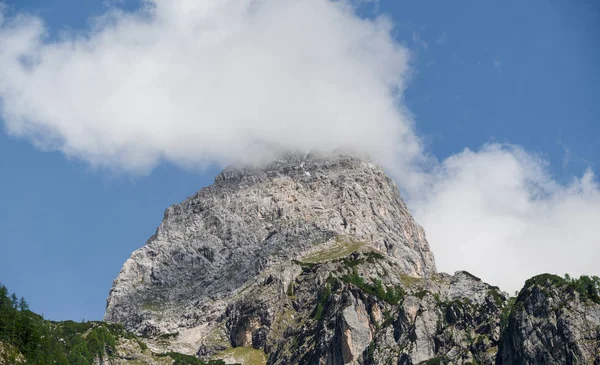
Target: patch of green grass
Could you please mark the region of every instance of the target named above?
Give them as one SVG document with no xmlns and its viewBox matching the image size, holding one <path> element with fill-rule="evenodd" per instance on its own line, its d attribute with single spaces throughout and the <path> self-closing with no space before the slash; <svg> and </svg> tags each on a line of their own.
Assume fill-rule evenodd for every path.
<svg viewBox="0 0 600 365">
<path fill-rule="evenodd" d="M 335 242 L 330 246 L 321 250 L 312 253 L 302 258 L 301 262 L 304 264 L 314 264 L 343 258 L 356 251 L 364 245 L 364 242 L 358 241 L 353 239 L 336 236 Z"/>
<path fill-rule="evenodd" d="M 266 365 L 267 361 L 267 358 L 265 354 L 262 350 L 245 347 L 237 347 L 225 350 L 219 353 L 214 357 L 217 359 L 232 359 L 237 362 L 243 365 Z"/>
<path fill-rule="evenodd" d="M 402 283 L 405 286 L 410 286 L 414 284 L 419 283 L 421 280 L 421 278 L 410 276 L 405 274 L 401 274 L 400 277 L 400 279 Z"/>
</svg>

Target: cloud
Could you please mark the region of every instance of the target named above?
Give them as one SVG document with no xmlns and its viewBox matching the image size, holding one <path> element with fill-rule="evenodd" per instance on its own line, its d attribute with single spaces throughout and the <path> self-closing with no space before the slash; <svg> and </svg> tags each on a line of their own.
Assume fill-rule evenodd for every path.
<svg viewBox="0 0 600 365">
<path fill-rule="evenodd" d="M 426 230 L 441 271 L 466 269 L 507 290 L 518 289 L 527 277 L 543 271 L 598 274 L 600 188 L 591 171 L 563 186 L 553 180 L 544 160 L 516 146 L 488 145 L 477 151 L 466 150 L 439 162 L 428 154 L 414 130 L 413 120 L 401 97 L 411 73 L 409 51 L 390 35 L 394 25 L 386 18 L 363 19 L 356 15 L 354 6 L 361 1 L 295 0 L 147 0 L 137 12 L 127 13 L 114 8 L 95 20 L 87 33 L 64 33 L 51 39 L 40 17 L 24 15 L 0 18 L 0 110 L 6 132 L 46 150 L 55 150 L 95 165 L 142 175 L 164 160 L 188 168 L 213 163 L 226 164 L 236 160 L 257 161 L 285 147 L 303 150 L 349 148 L 369 153 L 395 176 L 412 211 Z M 415 32 L 413 40 L 417 47 L 428 47 Z"/>
<path fill-rule="evenodd" d="M 461 269 L 465 269 L 510 292 L 520 289 L 524 280 L 536 274 L 547 272 L 558 274 L 599 274 L 597 263 L 600 259 L 600 187 L 591 170 L 564 186 L 553 180 L 544 159 L 531 154 L 516 146 L 492 144 L 484 146 L 480 151 L 465 150 L 442 161 L 430 175 L 428 185 L 415 194 L 409 204 L 413 209 L 416 219 L 425 227 L 439 270 L 452 272 Z"/>
<path fill-rule="evenodd" d="M 493 65 L 496 70 L 498 75 L 500 76 L 502 72 L 502 63 L 500 59 L 498 58 L 494 58 L 492 61 Z"/>
<path fill-rule="evenodd" d="M 440 45 L 443 45 L 447 43 L 448 41 L 448 36 L 446 31 L 442 32 L 436 40 L 436 43 Z"/>
<path fill-rule="evenodd" d="M 428 44 L 426 41 L 422 40 L 419 32 L 418 31 L 414 31 L 412 34 L 412 40 L 414 44 L 417 48 L 419 47 L 424 49 L 425 50 L 429 49 L 428 48 Z"/>
<path fill-rule="evenodd" d="M 343 146 L 363 149 L 382 159 L 391 151 L 409 161 L 419 154 L 420 143 L 413 133 L 409 114 L 397 103 L 409 71 L 407 49 L 395 42 L 390 34 L 392 25 L 386 18 L 362 19 L 356 15 L 351 4 L 344 1 L 309 0 L 300 2 L 290 0 L 162 1 L 151 0 L 135 13 L 124 13 L 115 8 L 93 21 L 94 26 L 88 34 L 62 34 L 58 40 L 49 40 L 41 18 L 23 15 L 4 20 L 0 27 L 0 86 L 1 112 L 8 133 L 31 141 L 42 148 L 61 151 L 67 155 L 100 165 L 144 174 L 164 159 L 184 166 L 200 166 L 209 162 L 228 163 L 245 155 L 252 160 L 283 146 L 306 149 L 326 149 Z"/>
</svg>

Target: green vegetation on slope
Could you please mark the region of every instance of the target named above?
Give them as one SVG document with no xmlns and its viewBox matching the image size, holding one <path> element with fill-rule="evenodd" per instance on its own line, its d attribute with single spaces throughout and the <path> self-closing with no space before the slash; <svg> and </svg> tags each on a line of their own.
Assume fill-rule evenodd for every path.
<svg viewBox="0 0 600 365">
<path fill-rule="evenodd" d="M 217 358 L 221 358 L 241 362 L 246 365 L 265 365 L 267 362 L 267 358 L 265 354 L 262 350 L 252 348 L 244 347 L 237 347 L 225 350 L 215 355 Z M 222 361 L 221 359 L 216 361 Z M 225 364 L 224 362 L 221 363 Z"/>
<path fill-rule="evenodd" d="M 1 351 L 0 358 L 0 363 L 14 364 L 19 362 L 19 355 L 25 358 L 25 365 L 92 365 L 96 359 L 104 359 L 116 356 L 118 339 L 127 339 L 136 341 L 142 351 L 147 349 L 146 345 L 120 325 L 101 322 L 84 322 L 80 323 L 71 321 L 57 322 L 49 321 L 29 310 L 28 305 L 24 298 L 18 299 L 15 294 L 9 295 L 6 287 L 0 284 L 0 345 L 6 351 Z M 171 357 L 174 361 L 174 365 L 223 365 L 224 361 L 218 360 L 211 361 L 207 364 L 195 357 L 171 352 L 172 353 L 157 355 L 161 357 Z"/>
<path fill-rule="evenodd" d="M 394 305 L 398 304 L 405 294 L 405 293 L 402 287 L 398 285 L 391 287 L 384 287 L 382 281 L 376 278 L 372 278 L 372 284 L 367 283 L 358 273 L 354 266 L 351 273 L 343 276 L 341 278 L 344 282 L 353 284 L 355 285 L 368 294 L 372 295 L 390 304 Z"/>
<path fill-rule="evenodd" d="M 158 355 L 160 357 L 169 357 L 174 360 L 173 365 L 227 365 L 223 360 L 211 360 L 207 363 L 204 362 L 197 358 L 193 356 L 172 352 L 167 353 Z M 238 363 L 233 365 L 239 365 Z"/>
<path fill-rule="evenodd" d="M 343 258 L 356 251 L 364 245 L 364 242 L 354 240 L 354 239 L 341 236 L 336 236 L 335 241 L 332 245 L 312 253 L 302 258 L 301 262 L 307 264 L 314 264 Z"/>
<path fill-rule="evenodd" d="M 332 289 L 337 289 L 337 283 L 335 283 L 335 278 L 329 277 L 327 282 L 320 291 L 317 300 L 317 305 L 314 313 L 314 317 L 317 321 L 321 321 L 327 305 L 329 298 L 332 293 Z"/>
<path fill-rule="evenodd" d="M 87 358 L 91 357 L 90 349 L 79 341 L 75 341 L 67 337 L 64 342 L 59 341 L 51 323 L 45 320 L 40 316 L 30 311 L 26 301 L 22 297 L 19 301 L 14 293 L 9 296 L 7 288 L 0 284 L 0 341 L 16 350 L 24 356 L 28 364 L 56 364 L 60 365 L 75 364 L 88 364 L 78 360 L 83 357 Z M 18 354 L 12 350 L 3 360 L 9 363 L 14 363 Z"/>
<path fill-rule="evenodd" d="M 520 298 L 526 290 L 535 285 L 542 287 L 547 287 L 551 286 L 556 287 L 565 287 L 572 293 L 578 293 L 582 300 L 589 300 L 594 302 L 600 304 L 600 278 L 596 276 L 581 275 L 578 279 L 570 277 L 567 273 L 563 279 L 559 276 L 551 274 L 542 274 L 533 277 L 527 280 L 523 289 L 519 295 Z"/>
<path fill-rule="evenodd" d="M 589 300 L 600 305 L 600 278 L 597 276 L 591 276 L 583 275 L 578 278 L 572 278 L 569 274 L 565 274 L 564 278 L 553 274 L 546 273 L 534 276 L 526 281 L 524 287 L 519 293 L 517 297 L 510 297 L 502 309 L 501 316 L 501 330 L 504 331 L 508 326 L 511 314 L 516 307 L 523 311 L 523 302 L 528 295 L 531 288 L 537 286 L 549 295 L 548 288 L 552 287 L 557 288 L 565 288 L 572 294 L 578 293 L 581 300 Z"/>
</svg>

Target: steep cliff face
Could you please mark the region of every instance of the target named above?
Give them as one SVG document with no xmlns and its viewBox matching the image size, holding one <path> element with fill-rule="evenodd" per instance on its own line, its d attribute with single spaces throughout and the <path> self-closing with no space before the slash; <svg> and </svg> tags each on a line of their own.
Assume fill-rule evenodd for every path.
<svg viewBox="0 0 600 365">
<path fill-rule="evenodd" d="M 506 330 L 503 335 L 500 355 L 497 364 L 600 364 L 600 298 L 597 293 L 597 283 L 581 281 L 573 283 L 556 276 L 547 274 L 534 277 L 527 282 L 517 298 Z"/>
<path fill-rule="evenodd" d="M 429 361 L 433 363 L 493 363 L 500 338 L 500 321 L 502 309 L 507 305 L 507 295 L 465 272 L 458 272 L 453 275 L 435 274 L 427 278 L 410 277 L 402 274 L 393 262 L 373 252 L 351 254 L 346 259 L 313 265 L 301 265 L 302 271 L 296 278 L 289 292 L 289 305 L 279 313 L 287 313 L 287 329 L 272 339 L 265 347 L 269 354 L 269 364 L 416 364 Z"/>
<path fill-rule="evenodd" d="M 261 168 L 226 168 L 211 186 L 203 189 L 182 203 L 167 209 L 163 222 L 144 247 L 134 252 L 124 265 L 109 295 L 105 320 L 122 323 L 129 329 L 146 337 L 144 341 L 154 353 L 176 351 L 208 359 L 222 359 L 229 363 L 254 364 L 402 364 L 530 364 L 599 363 L 600 333 L 600 279 L 583 285 L 548 275 L 531 279 L 516 299 L 468 273 L 459 271 L 453 275 L 438 273 L 422 228 L 413 221 L 392 180 L 377 166 L 364 159 L 350 156 L 329 157 L 292 154 Z"/>
<path fill-rule="evenodd" d="M 198 326 L 222 316 L 231 298 L 261 272 L 296 258 L 313 255 L 346 255 L 364 246 L 381 252 L 394 261 L 405 275 L 425 277 L 435 273 L 434 261 L 422 228 L 414 222 L 401 198 L 393 181 L 378 167 L 367 161 L 351 156 L 324 157 L 292 154 L 262 168 L 228 168 L 217 177 L 214 185 L 203 189 L 182 203 L 168 208 L 162 223 L 153 237 L 126 261 L 110 293 L 105 320 L 122 323 L 138 333 L 152 335 Z"/>
</svg>

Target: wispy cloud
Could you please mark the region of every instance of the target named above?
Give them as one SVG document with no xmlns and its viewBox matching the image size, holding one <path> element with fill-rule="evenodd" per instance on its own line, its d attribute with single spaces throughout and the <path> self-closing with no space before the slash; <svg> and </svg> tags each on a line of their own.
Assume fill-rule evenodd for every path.
<svg viewBox="0 0 600 365">
<path fill-rule="evenodd" d="M 496 71 L 499 76 L 502 74 L 502 63 L 500 59 L 498 58 L 494 58 L 492 61 L 492 63 Z"/>
<path fill-rule="evenodd" d="M 562 145 L 564 151 L 564 155 L 563 158 L 561 162 L 563 169 L 567 168 L 572 158 L 572 153 L 570 149 L 565 145 Z"/>
<path fill-rule="evenodd" d="M 576 164 L 580 167 L 584 167 L 589 169 L 593 165 L 592 162 L 574 153 L 570 147 L 559 138 L 556 143 L 562 148 L 564 153 L 561 161 L 561 165 L 563 169 L 567 169 L 570 165 Z"/>
<path fill-rule="evenodd" d="M 436 40 L 436 43 L 440 45 L 445 45 L 448 41 L 448 37 L 447 32 L 442 32 L 438 37 Z"/>
<path fill-rule="evenodd" d="M 412 34 L 412 40 L 414 44 L 418 47 L 423 49 L 426 50 L 428 49 L 428 43 L 422 39 L 421 38 L 420 34 L 418 31 L 414 31 Z"/>
</svg>

